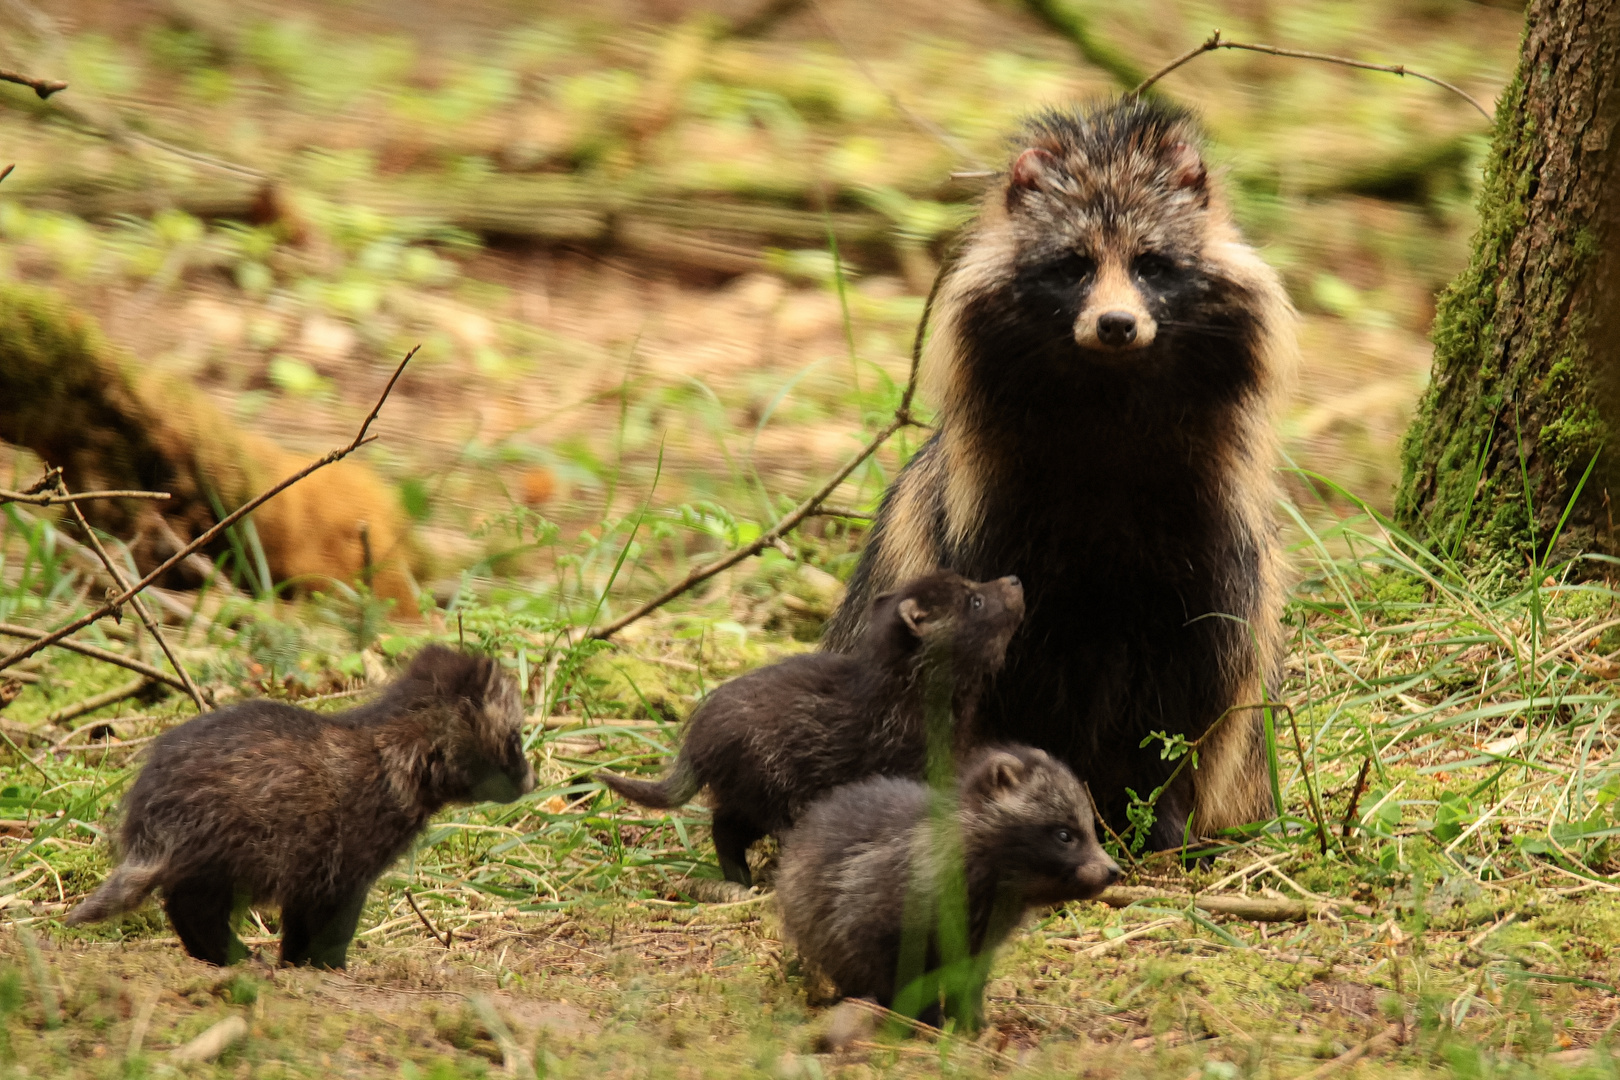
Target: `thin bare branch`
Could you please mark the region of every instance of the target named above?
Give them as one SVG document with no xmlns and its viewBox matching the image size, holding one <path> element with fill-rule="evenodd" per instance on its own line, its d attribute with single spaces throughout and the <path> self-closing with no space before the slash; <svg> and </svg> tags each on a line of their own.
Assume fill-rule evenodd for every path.
<svg viewBox="0 0 1620 1080">
<path fill-rule="evenodd" d="M 130 604 L 143 624 L 162 650 L 200 714 L 211 711 L 201 692 L 173 650 L 153 616 L 139 596 L 132 596 Z M 129 584 L 107 551 L 76 502 L 69 502 L 70 509 L 93 550 L 119 590 L 127 590 Z M 57 489 L 65 497 L 68 493 L 65 484 L 58 478 Z"/>
<path fill-rule="evenodd" d="M 966 147 L 935 122 L 909 108 L 894 90 L 884 83 L 861 57 L 853 50 L 832 21 L 818 0 L 810 0 L 810 6 L 829 35 L 871 85 L 886 97 L 894 109 L 915 127 L 931 137 L 963 160 L 978 165 L 977 159 Z"/>
<path fill-rule="evenodd" d="M 42 719 L 41 723 L 47 725 L 61 724 L 98 709 L 138 695 L 150 684 L 150 680 L 143 676 L 128 683 L 74 703 L 48 714 Z"/>
<path fill-rule="evenodd" d="M 38 79 L 17 73 L 0 69 L 0 81 L 10 82 L 16 84 L 26 86 L 34 90 L 38 97 L 42 99 L 48 99 L 52 95 L 68 87 L 68 83 L 62 81 Z"/>
<path fill-rule="evenodd" d="M 166 492 L 131 490 L 113 490 L 70 493 L 53 491 L 41 492 L 20 492 L 0 489 L 0 503 L 22 503 L 42 507 L 96 500 L 122 498 L 156 500 L 168 500 L 172 496 Z"/>
<path fill-rule="evenodd" d="M 352 441 L 345 446 L 330 452 L 239 507 L 151 571 L 147 575 L 95 610 L 41 636 L 29 645 L 0 659 L 0 671 L 5 669 L 46 647 L 60 642 L 70 634 L 113 612 L 190 555 L 210 543 L 229 528 L 275 496 L 313 473 L 346 457 L 375 438 L 366 434 L 408 363 L 420 349 L 419 345 L 412 348 L 398 366 Z M 165 675 L 164 682 L 174 681 Z"/>
<path fill-rule="evenodd" d="M 451 932 L 447 930 L 441 934 L 420 907 L 411 891 L 407 888 L 403 891 L 410 906 L 424 926 L 435 940 L 443 943 L 446 949 L 452 948 L 452 937 Z"/>
<path fill-rule="evenodd" d="M 186 688 L 175 676 L 141 661 L 73 639 L 59 638 L 48 644 L 135 672 L 170 686 L 178 691 L 185 692 Z M 37 642 L 48 636 L 46 632 L 15 624 L 0 623 L 0 635 L 32 640 Z"/>
<path fill-rule="evenodd" d="M 1138 97 L 1164 77 L 1200 55 L 1219 49 L 1234 49 L 1284 57 L 1312 60 L 1365 70 L 1377 71 L 1415 78 L 1443 88 L 1464 99 L 1489 121 L 1493 119 L 1492 113 L 1476 99 L 1458 86 L 1442 79 L 1410 69 L 1403 65 L 1377 64 L 1329 54 L 1287 49 L 1261 44 L 1230 41 L 1222 38 L 1220 30 L 1216 29 L 1203 43 L 1178 57 L 1148 77 L 1130 91 L 1128 96 Z"/>
<path fill-rule="evenodd" d="M 931 310 L 946 268 L 942 268 L 930 291 L 913 345 L 908 382 L 891 421 L 854 457 L 819 489 L 759 536 L 756 540 L 718 560 L 693 571 L 681 580 L 625 615 L 588 635 L 591 639 L 604 640 L 704 581 L 772 546 L 806 519 L 816 514 L 838 486 L 902 427 L 918 424 L 911 412 L 917 384 L 921 357 Z"/>
</svg>

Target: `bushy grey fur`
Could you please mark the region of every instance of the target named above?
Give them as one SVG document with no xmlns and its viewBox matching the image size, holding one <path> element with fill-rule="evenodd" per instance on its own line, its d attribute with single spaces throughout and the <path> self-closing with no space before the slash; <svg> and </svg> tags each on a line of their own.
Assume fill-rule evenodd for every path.
<svg viewBox="0 0 1620 1080">
<path fill-rule="evenodd" d="M 757 838 L 784 830 L 805 805 L 830 788 L 873 774 L 921 776 L 928 750 L 929 694 L 939 694 L 938 711 L 953 716 L 957 731 L 942 736 L 958 746 L 971 745 L 974 709 L 988 678 L 999 669 L 1009 640 L 1023 614 L 1023 591 L 1015 577 L 978 584 L 948 572 L 928 575 L 876 599 L 859 643 L 850 653 L 800 655 L 731 680 L 708 696 L 688 720 L 683 748 L 671 773 L 660 782 L 641 781 L 604 772 L 596 775 L 625 798 L 660 809 L 682 805 L 707 785 L 713 805 L 713 836 L 722 870 L 729 880 L 750 884 L 745 852 Z"/>
<path fill-rule="evenodd" d="M 1097 843 L 1089 799 L 1069 769 L 1043 751 L 1025 746 L 989 746 L 974 751 L 966 761 L 953 806 L 942 817 L 935 793 L 924 783 L 892 777 L 872 778 L 839 788 L 811 806 L 783 839 L 776 892 L 786 931 L 802 957 L 831 979 L 844 997 L 871 997 L 887 1006 L 894 1002 L 903 939 L 910 933 L 927 936 L 926 971 L 940 963 L 937 916 L 946 886 L 948 852 L 960 850 L 965 890 L 969 952 L 984 963 L 1030 909 L 1093 897 L 1118 878 L 1119 869 Z M 959 1020 L 974 1026 L 982 1008 L 977 989 L 960 1004 Z M 937 1008 L 924 1016 L 936 1021 Z"/>
<path fill-rule="evenodd" d="M 431 815 L 450 802 L 512 801 L 536 783 L 521 743 L 522 711 L 518 688 L 495 661 L 429 645 L 375 702 L 328 716 L 272 701 L 250 701 L 199 717 L 159 736 L 125 803 L 117 840 L 124 859 L 109 878 L 65 919 L 70 926 L 106 919 L 136 907 L 156 888 L 188 953 L 220 965 L 245 957 L 246 951 L 231 927 L 233 910 L 249 903 L 273 902 L 282 908 L 282 962 L 342 968 L 368 889 L 381 872 L 403 853 Z"/>
</svg>

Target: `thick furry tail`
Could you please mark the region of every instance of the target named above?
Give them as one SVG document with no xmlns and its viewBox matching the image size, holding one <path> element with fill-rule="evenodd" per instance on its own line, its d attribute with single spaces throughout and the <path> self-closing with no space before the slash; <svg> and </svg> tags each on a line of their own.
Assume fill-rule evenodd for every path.
<svg viewBox="0 0 1620 1080">
<path fill-rule="evenodd" d="M 684 805 L 696 795 L 702 786 L 689 761 L 683 756 L 678 758 L 674 768 L 668 776 L 657 782 L 637 780 L 603 770 L 594 775 L 619 795 L 644 806 L 659 809 L 671 809 Z"/>
<path fill-rule="evenodd" d="M 115 869 L 105 882 L 67 915 L 64 921 L 67 925 L 74 926 L 100 921 L 134 909 L 141 904 L 156 886 L 156 879 L 164 867 L 164 863 L 126 862 Z"/>
</svg>

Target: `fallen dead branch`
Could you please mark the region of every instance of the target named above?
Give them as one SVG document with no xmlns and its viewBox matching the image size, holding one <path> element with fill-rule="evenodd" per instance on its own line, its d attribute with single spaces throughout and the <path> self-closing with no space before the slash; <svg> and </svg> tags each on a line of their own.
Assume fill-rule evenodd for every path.
<svg viewBox="0 0 1620 1080">
<path fill-rule="evenodd" d="M 48 646 L 57 644 L 70 634 L 115 611 L 195 551 L 200 550 L 264 503 L 311 474 L 346 457 L 376 438 L 366 433 L 409 362 L 421 347 L 417 345 L 403 358 L 350 443 L 332 451 L 286 478 L 224 517 L 146 575 L 95 610 L 41 636 L 32 643 L 0 659 L 1 671 Z"/>
<path fill-rule="evenodd" d="M 1403 65 L 1378 64 L 1329 54 L 1287 49 L 1261 44 L 1230 41 L 1222 38 L 1220 29 L 1216 29 L 1203 43 L 1178 57 L 1142 81 L 1129 92 L 1129 96 L 1138 97 L 1164 77 L 1200 55 L 1220 49 L 1242 50 L 1283 57 L 1312 60 L 1364 70 L 1376 71 L 1411 77 L 1436 85 L 1461 97 L 1476 109 L 1488 121 L 1493 120 L 1492 114 L 1476 99 L 1456 85 L 1436 77 L 1412 70 Z"/>
<path fill-rule="evenodd" d="M 1096 898 L 1111 907 L 1124 908 L 1136 903 L 1157 901 L 1180 908 L 1190 905 L 1210 914 L 1226 915 L 1258 922 L 1302 921 L 1314 914 L 1336 913 L 1342 909 L 1354 910 L 1354 904 L 1235 895 L 1176 893 L 1171 891 L 1140 886 L 1112 886 Z"/>
<path fill-rule="evenodd" d="M 185 693 L 186 688 L 178 678 L 143 662 L 84 642 L 66 638 L 58 638 L 48 644 L 135 672 Z M 46 632 L 10 623 L 0 623 L 0 635 L 33 640 L 36 644 L 48 636 Z"/>
<path fill-rule="evenodd" d="M 46 715 L 41 722 L 44 726 L 61 724 L 98 709 L 138 695 L 150 685 L 150 679 L 142 677 L 70 705 Z"/>
</svg>

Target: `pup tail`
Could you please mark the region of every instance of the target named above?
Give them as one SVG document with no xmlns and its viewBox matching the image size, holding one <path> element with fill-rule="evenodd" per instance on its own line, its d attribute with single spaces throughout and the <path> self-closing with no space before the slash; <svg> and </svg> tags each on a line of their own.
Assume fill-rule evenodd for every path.
<svg viewBox="0 0 1620 1080">
<path fill-rule="evenodd" d="M 687 758 L 683 755 L 677 759 L 673 770 L 664 779 L 654 782 L 633 779 L 603 770 L 595 773 L 595 777 L 622 796 L 641 805 L 658 809 L 672 809 L 683 805 L 691 800 L 703 786 Z"/>
<path fill-rule="evenodd" d="M 157 878 L 164 868 L 163 862 L 126 861 L 115 869 L 102 885 L 68 914 L 64 921 L 66 925 L 75 926 L 107 919 L 134 909 L 141 904 L 157 885 Z"/>
</svg>

